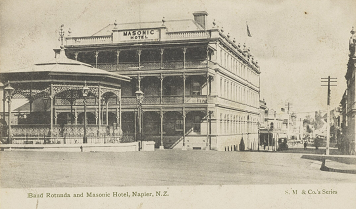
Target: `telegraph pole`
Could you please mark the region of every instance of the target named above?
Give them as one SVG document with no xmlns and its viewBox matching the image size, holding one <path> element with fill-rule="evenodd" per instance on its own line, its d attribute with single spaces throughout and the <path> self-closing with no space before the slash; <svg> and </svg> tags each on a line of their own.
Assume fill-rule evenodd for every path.
<svg viewBox="0 0 356 209">
<path fill-rule="evenodd" d="M 333 86 L 338 86 L 336 85 L 331 85 L 332 82 L 337 82 L 336 79 L 338 78 L 330 78 L 330 76 L 326 77 L 328 78 L 320 78 L 322 79 L 321 82 L 326 82 L 329 84 L 325 85 L 320 85 L 322 86 L 326 86 L 328 87 L 327 96 L 327 134 L 326 151 L 326 155 L 329 155 L 329 151 L 330 135 L 330 95 L 331 91 L 330 87 Z"/>
<path fill-rule="evenodd" d="M 287 112 L 288 116 L 287 125 L 287 140 L 289 140 L 289 130 L 290 126 L 289 128 L 290 123 L 289 125 L 290 121 L 289 122 L 290 118 L 290 111 L 289 113 L 290 109 L 290 104 L 288 101 L 288 108 Z"/>
<path fill-rule="evenodd" d="M 287 134 L 286 132 L 287 136 L 287 140 L 289 140 L 290 131 L 289 133 L 290 125 L 290 123 L 289 125 L 290 121 L 290 103 L 288 100 L 287 105 L 287 112 L 288 116 L 287 123 Z"/>
</svg>

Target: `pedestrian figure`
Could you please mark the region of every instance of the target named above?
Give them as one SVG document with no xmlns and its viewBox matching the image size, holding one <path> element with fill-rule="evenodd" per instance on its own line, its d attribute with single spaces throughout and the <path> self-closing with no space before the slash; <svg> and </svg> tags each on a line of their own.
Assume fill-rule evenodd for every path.
<svg viewBox="0 0 356 209">
<path fill-rule="evenodd" d="M 314 141 L 315 146 L 316 150 L 318 150 L 319 144 L 319 138 L 316 138 Z"/>
<path fill-rule="evenodd" d="M 266 147 L 267 142 L 266 144 L 266 139 L 264 142 L 264 151 Z"/>
<path fill-rule="evenodd" d="M 305 139 L 304 144 L 304 150 L 308 149 L 307 148 L 307 141 Z"/>
</svg>

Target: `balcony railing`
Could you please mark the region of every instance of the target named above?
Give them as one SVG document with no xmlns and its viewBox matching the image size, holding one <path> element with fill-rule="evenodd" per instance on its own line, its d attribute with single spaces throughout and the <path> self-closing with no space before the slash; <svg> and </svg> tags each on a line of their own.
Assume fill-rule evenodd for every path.
<svg viewBox="0 0 356 209">
<path fill-rule="evenodd" d="M 66 45 L 80 45 L 99 44 L 108 44 L 113 43 L 113 40 L 112 35 L 107 35 L 105 36 L 93 36 L 73 37 L 66 37 Z M 211 37 L 210 32 L 204 31 L 184 31 L 178 32 L 180 31 L 176 32 L 167 32 L 165 38 L 164 36 L 164 40 L 175 40 L 194 39 L 206 39 Z"/>
<path fill-rule="evenodd" d="M 210 38 L 210 33 L 206 31 L 183 31 L 181 32 L 170 32 L 166 33 L 166 39 L 172 40 L 183 39 L 193 39 L 198 38 L 196 39 L 206 38 Z"/>
<path fill-rule="evenodd" d="M 166 69 L 181 69 L 185 67 L 186 68 L 207 68 L 205 67 L 214 65 L 214 63 L 210 61 L 204 60 L 186 61 L 184 64 L 183 60 L 181 61 L 166 61 L 161 64 L 160 62 L 141 62 L 140 66 L 139 68 L 138 62 L 131 63 L 133 62 L 127 63 L 123 62 L 118 64 L 112 63 L 90 63 L 91 65 L 95 67 L 96 66 L 97 68 L 109 71 L 132 71 L 145 70 Z"/>
<path fill-rule="evenodd" d="M 70 100 L 70 98 L 56 97 L 54 104 L 54 105 L 59 106 L 70 106 L 71 104 L 69 100 Z M 98 103 L 97 99 L 90 97 L 91 98 L 87 98 L 86 101 L 87 105 L 98 105 Z M 75 100 L 75 102 L 71 105 L 76 106 L 82 106 L 83 104 L 84 99 L 80 98 L 79 98 Z"/>
<path fill-rule="evenodd" d="M 162 68 L 167 69 L 177 69 L 182 68 L 184 67 L 183 62 L 184 61 L 172 61 L 168 62 L 163 62 L 163 64 Z"/>
<path fill-rule="evenodd" d="M 148 97 L 144 97 L 143 104 L 160 104 L 160 96 L 146 96 Z"/>
<path fill-rule="evenodd" d="M 205 96 L 187 96 L 189 97 L 185 97 L 185 103 L 207 103 L 207 97 Z"/>
<path fill-rule="evenodd" d="M 163 99 L 163 103 L 168 104 L 179 104 L 183 103 L 183 96 L 164 96 Z"/>
<path fill-rule="evenodd" d="M 194 103 L 201 104 L 207 103 L 208 99 L 206 95 L 198 95 L 196 96 L 185 96 L 185 103 L 194 104 Z M 181 96 L 162 96 L 162 103 L 165 104 L 182 104 L 183 102 L 183 95 Z M 157 104 L 161 104 L 161 100 L 160 96 L 145 96 L 143 102 L 143 104 L 153 104 L 151 105 Z M 136 97 L 122 97 L 122 104 L 125 105 L 136 105 L 137 103 Z M 208 100 L 210 101 L 212 101 L 213 100 Z"/>
<path fill-rule="evenodd" d="M 31 137 L 13 137 L 12 140 L 12 144 L 83 144 L 83 137 Z M 101 144 L 114 143 L 118 143 L 122 142 L 122 136 L 118 135 L 114 136 L 110 136 L 104 135 L 102 136 L 98 136 L 92 137 L 94 136 L 88 136 L 87 139 L 87 144 Z"/>
<path fill-rule="evenodd" d="M 15 136 L 20 136 L 37 137 L 41 137 L 48 136 L 50 133 L 50 124 L 22 124 L 20 125 L 11 125 L 12 129 L 12 135 Z"/>
<path fill-rule="evenodd" d="M 49 124 L 22 124 L 18 125 L 12 125 L 12 134 L 13 144 L 72 144 L 83 143 L 84 125 L 79 125 L 67 124 L 63 126 L 59 125 L 54 125 L 51 133 Z M 105 125 L 100 125 L 88 124 L 86 129 L 87 133 L 87 143 L 91 144 L 100 143 L 118 143 L 121 137 L 121 136 L 118 130 L 114 130 L 114 127 L 109 127 Z"/>
<path fill-rule="evenodd" d="M 161 63 L 159 62 L 142 62 L 142 64 L 140 65 L 144 66 L 140 69 L 160 69 L 161 67 Z"/>
<path fill-rule="evenodd" d="M 82 45 L 95 44 L 99 44 L 112 43 L 112 36 L 110 35 L 106 36 L 98 36 L 80 37 L 67 37 L 66 40 L 66 44 L 69 45 Z"/>
</svg>

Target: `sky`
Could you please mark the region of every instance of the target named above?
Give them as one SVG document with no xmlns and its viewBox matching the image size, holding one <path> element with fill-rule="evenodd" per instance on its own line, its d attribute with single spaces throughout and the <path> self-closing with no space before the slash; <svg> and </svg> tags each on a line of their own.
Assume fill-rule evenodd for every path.
<svg viewBox="0 0 356 209">
<path fill-rule="evenodd" d="M 59 48 L 58 31 L 62 23 L 66 31 L 71 28 L 72 36 L 80 36 L 91 35 L 102 28 L 117 21 L 118 23 L 160 21 L 164 16 L 166 20 L 187 19 L 193 19 L 192 13 L 196 11 L 207 11 L 209 25 L 215 19 L 216 24 L 239 43 L 246 43 L 259 64 L 261 73 L 261 99 L 265 99 L 269 108 L 279 109 L 290 102 L 292 111 L 299 113 L 304 113 L 326 109 L 327 93 L 327 87 L 321 87 L 321 78 L 329 76 L 337 79 L 337 87 L 331 87 L 331 107 L 337 107 L 346 88 L 345 76 L 349 52 L 348 43 L 352 26 L 356 27 L 356 0 L 319 0 L 315 1 L 303 0 L 183 0 L 176 1 L 156 0 L 145 1 L 141 0 L 70 0 L 38 0 L 34 1 L 22 0 L 0 0 L 0 71 L 6 69 L 15 69 L 50 60 L 54 58 L 53 48 Z M 248 24 L 252 37 L 247 36 L 246 24 Z"/>
</svg>

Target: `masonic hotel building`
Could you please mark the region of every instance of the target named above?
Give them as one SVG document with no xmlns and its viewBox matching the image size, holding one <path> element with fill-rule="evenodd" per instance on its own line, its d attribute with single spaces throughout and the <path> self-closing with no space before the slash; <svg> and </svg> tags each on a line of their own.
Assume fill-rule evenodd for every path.
<svg viewBox="0 0 356 209">
<path fill-rule="evenodd" d="M 165 20 L 153 22 L 110 24 L 93 35 L 85 36 L 66 36 L 65 41 L 65 52 L 68 57 L 91 65 L 97 68 L 130 77 L 131 81 L 122 84 L 121 99 L 122 114 L 120 119 L 123 137 L 137 139 L 140 126 L 141 140 L 156 141 L 156 147 L 193 150 L 192 149 L 228 151 L 258 149 L 258 127 L 260 86 L 259 82 L 260 70 L 257 63 L 246 47 L 236 43 L 230 36 L 213 23 L 211 28 L 208 28 L 206 12 L 194 12 L 194 19 L 184 20 Z M 143 92 L 143 101 L 139 104 L 135 94 L 138 90 Z M 117 110 L 108 108 L 108 125 L 115 125 L 109 114 Z M 102 101 L 104 106 L 111 102 L 115 102 L 113 98 Z"/>
</svg>

